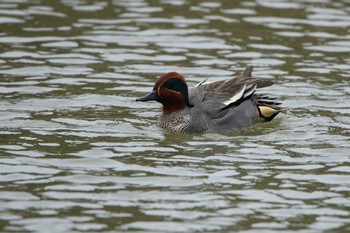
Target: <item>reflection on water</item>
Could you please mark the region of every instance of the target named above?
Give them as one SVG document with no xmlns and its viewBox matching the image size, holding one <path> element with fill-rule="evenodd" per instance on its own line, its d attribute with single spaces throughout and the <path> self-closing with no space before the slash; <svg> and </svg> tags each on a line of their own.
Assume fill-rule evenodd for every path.
<svg viewBox="0 0 350 233">
<path fill-rule="evenodd" d="M 350 69 L 349 2 L 345 0 L 331 1 L 223 1 L 217 2 L 181 1 L 30 1 L 0 1 L 0 96 L 0 152 L 0 230 L 6 232 L 47 232 L 48 227 L 54 232 L 88 231 L 157 232 L 286 232 L 346 232 L 350 230 L 350 161 L 349 156 L 350 112 L 348 102 Z M 227 78 L 242 71 L 247 64 L 255 64 L 255 76 L 273 80 L 277 84 L 267 90 L 281 99 L 286 109 L 275 121 L 239 131 L 216 134 L 186 135 L 160 130 L 154 125 L 161 106 L 156 103 L 137 103 L 135 98 L 149 91 L 158 75 L 170 71 L 178 71 L 184 74 L 191 86 L 207 77 L 211 80 Z"/>
</svg>

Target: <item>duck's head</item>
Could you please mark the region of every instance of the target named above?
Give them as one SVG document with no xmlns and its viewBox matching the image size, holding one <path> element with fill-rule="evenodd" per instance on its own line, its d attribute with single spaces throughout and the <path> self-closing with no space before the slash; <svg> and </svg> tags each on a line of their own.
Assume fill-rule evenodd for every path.
<svg viewBox="0 0 350 233">
<path fill-rule="evenodd" d="M 153 88 L 153 91 L 148 94 L 147 95 L 137 99 L 137 101 L 150 101 L 154 100 L 161 103 L 163 106 L 163 114 L 169 114 L 178 110 L 182 109 L 186 107 L 192 107 L 189 101 L 188 87 L 186 83 L 185 78 L 180 74 L 176 72 L 171 72 L 162 75 L 156 82 Z"/>
</svg>

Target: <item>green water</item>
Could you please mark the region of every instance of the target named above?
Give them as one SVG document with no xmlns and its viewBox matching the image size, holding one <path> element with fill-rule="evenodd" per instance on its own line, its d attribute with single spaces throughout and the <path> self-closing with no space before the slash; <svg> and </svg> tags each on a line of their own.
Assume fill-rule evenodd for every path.
<svg viewBox="0 0 350 233">
<path fill-rule="evenodd" d="M 0 0 L 0 232 L 245 232 L 350 232 L 350 110 L 349 106 L 350 50 L 350 1 L 290 1 L 188 1 L 184 0 L 134 1 L 88 1 Z M 138 103 L 135 99 L 149 92 L 158 76 L 169 71 L 182 72 L 191 87 L 206 78 L 210 81 L 228 78 L 240 73 L 249 64 L 255 65 L 253 75 L 259 78 L 273 80 L 275 85 L 261 91 L 279 99 L 286 110 L 273 121 L 235 132 L 186 135 L 161 130 L 155 126 L 160 107 L 158 103 Z"/>
</svg>

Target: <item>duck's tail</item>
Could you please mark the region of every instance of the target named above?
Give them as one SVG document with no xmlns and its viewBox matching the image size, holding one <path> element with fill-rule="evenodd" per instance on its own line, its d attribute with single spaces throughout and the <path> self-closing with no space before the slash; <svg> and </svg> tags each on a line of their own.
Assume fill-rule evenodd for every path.
<svg viewBox="0 0 350 233">
<path fill-rule="evenodd" d="M 264 121 L 271 121 L 276 115 L 282 111 L 282 107 L 278 106 L 282 104 L 276 101 L 278 99 L 265 96 L 256 95 L 256 103 L 257 109 L 259 113 L 260 118 Z"/>
</svg>

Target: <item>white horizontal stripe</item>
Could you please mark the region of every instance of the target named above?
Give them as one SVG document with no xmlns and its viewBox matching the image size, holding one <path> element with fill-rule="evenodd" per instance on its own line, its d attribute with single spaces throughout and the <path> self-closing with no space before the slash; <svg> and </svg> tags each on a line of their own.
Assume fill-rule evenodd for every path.
<svg viewBox="0 0 350 233">
<path fill-rule="evenodd" d="M 223 102 L 223 104 L 227 106 L 228 105 L 235 102 L 241 98 L 246 88 L 246 85 L 244 85 L 240 91 L 233 96 L 228 100 Z"/>
</svg>

